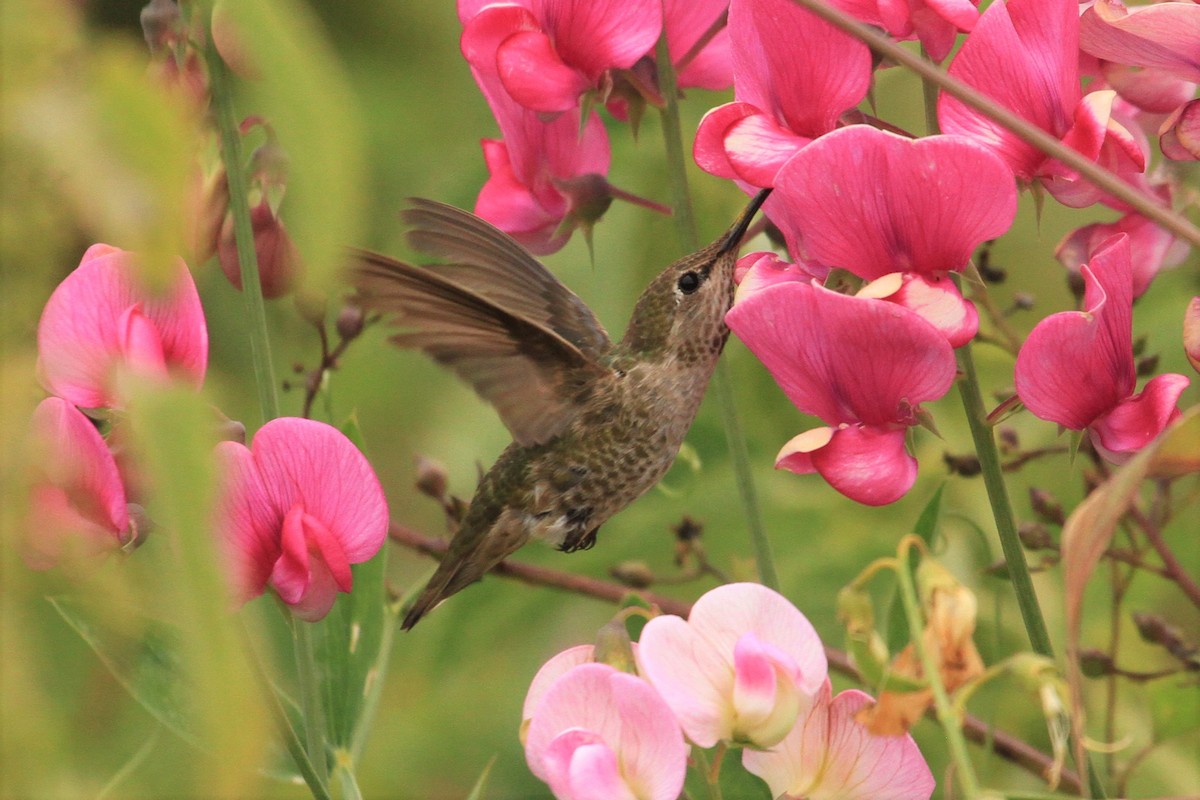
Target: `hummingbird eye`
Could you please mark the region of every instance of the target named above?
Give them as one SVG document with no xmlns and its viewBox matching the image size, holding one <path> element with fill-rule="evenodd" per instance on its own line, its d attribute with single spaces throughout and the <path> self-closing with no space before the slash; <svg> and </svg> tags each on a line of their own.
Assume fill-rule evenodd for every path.
<svg viewBox="0 0 1200 800">
<path fill-rule="evenodd" d="M 702 281 L 700 276 L 697 272 L 689 271 L 679 277 L 677 284 L 678 289 L 685 294 L 690 294 L 696 291 L 700 286 Z"/>
</svg>

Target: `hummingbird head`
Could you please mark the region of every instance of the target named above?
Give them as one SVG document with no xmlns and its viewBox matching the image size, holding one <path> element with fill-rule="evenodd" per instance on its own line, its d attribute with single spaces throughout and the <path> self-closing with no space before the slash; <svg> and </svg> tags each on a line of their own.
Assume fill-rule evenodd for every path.
<svg viewBox="0 0 1200 800">
<path fill-rule="evenodd" d="M 670 357 L 688 362 L 714 358 L 722 349 L 728 333 L 724 318 L 732 303 L 735 288 L 733 276 L 740 245 L 751 221 L 769 193 L 768 188 L 756 196 L 726 233 L 710 245 L 671 264 L 650 283 L 637 302 L 623 344 L 631 352 L 652 360 Z"/>
</svg>

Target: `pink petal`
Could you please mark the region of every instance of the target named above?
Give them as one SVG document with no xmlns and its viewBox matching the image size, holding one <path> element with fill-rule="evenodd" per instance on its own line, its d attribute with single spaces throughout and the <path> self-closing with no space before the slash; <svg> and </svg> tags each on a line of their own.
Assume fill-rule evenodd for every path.
<svg viewBox="0 0 1200 800">
<path fill-rule="evenodd" d="M 1018 355 L 1015 367 L 1016 388 L 1021 400 L 1034 415 L 1074 430 L 1081 430 L 1114 408 L 1133 392 L 1135 378 L 1132 345 L 1132 281 L 1128 236 L 1122 235 L 1111 240 L 1094 255 L 1090 267 L 1083 267 L 1086 312 L 1060 312 L 1043 319 L 1028 336 Z"/>
<path fill-rule="evenodd" d="M 870 53 L 866 46 L 815 17 L 787 0 L 749 0 L 731 4 L 728 24 L 732 49 L 736 100 L 754 105 L 799 136 L 813 138 L 833 130 L 839 117 L 865 97 L 870 85 L 871 73 Z"/>
<path fill-rule="evenodd" d="M 559 200 L 550 208 L 545 207 L 526 185 L 520 182 L 512 169 L 505 142 L 484 139 L 483 146 L 490 172 L 490 176 L 477 197 L 474 213 L 510 235 L 533 253 L 541 255 L 555 252 L 565 245 L 570 235 L 569 231 L 559 231 L 567 210 L 566 200 L 559 194 Z"/>
<path fill-rule="evenodd" d="M 822 427 L 808 430 L 794 437 L 784 445 L 776 456 L 775 469 L 785 469 L 796 474 L 814 474 L 817 470 L 811 455 L 829 444 L 837 430 L 831 427 Z"/>
<path fill-rule="evenodd" d="M 737 177 L 756 187 L 763 188 L 773 187 L 777 173 L 788 160 L 812 140 L 803 136 L 798 136 L 777 124 L 768 115 L 756 114 L 737 120 L 726 129 L 724 144 L 729 162 Z"/>
<path fill-rule="evenodd" d="M 564 674 L 579 665 L 593 662 L 594 647 L 590 645 L 578 645 L 558 653 L 544 664 L 535 675 L 528 689 L 522 712 L 522 719 L 527 721 L 532 718 L 546 691 Z"/>
<path fill-rule="evenodd" d="M 1116 95 L 1111 89 L 1086 94 L 1075 110 L 1072 126 L 1062 138 L 1063 143 L 1131 182 L 1145 172 L 1146 158 L 1140 138 L 1112 118 L 1112 110 Z M 1037 173 L 1049 192 L 1061 203 L 1069 207 L 1082 208 L 1104 199 L 1105 195 L 1093 185 L 1079 178 L 1077 173 L 1056 160 L 1048 160 L 1040 166 Z"/>
<path fill-rule="evenodd" d="M 175 282 L 160 298 L 150 294 L 139 285 L 131 254 L 106 245 L 95 245 L 86 252 L 80 264 L 56 289 L 45 306 L 38 328 L 39 374 L 46 389 L 80 407 L 115 407 L 121 405 L 110 384 L 112 371 L 120 362 L 157 371 L 162 364 L 155 362 L 158 353 L 170 368 L 179 370 L 190 383 L 200 386 L 206 369 L 208 340 L 203 313 L 195 286 L 182 260 L 177 262 Z M 156 335 L 157 346 L 147 340 Z"/>
<path fill-rule="evenodd" d="M 889 302 L 841 295 L 816 285 L 788 282 L 761 290 L 739 303 L 726 316 L 727 323 L 764 364 L 795 405 L 831 425 L 863 422 L 869 425 L 912 424 L 912 410 L 921 403 L 941 397 L 951 387 L 956 371 L 954 353 L 944 337 L 933 327 L 909 311 Z"/>
<path fill-rule="evenodd" d="M 42 401 L 35 410 L 30 425 L 35 474 L 31 496 L 27 560 L 31 567 L 41 569 L 52 567 L 65 552 L 74 550 L 86 554 L 119 548 L 129 534 L 129 521 L 125 491 L 113 456 L 92 422 L 73 406 L 60 398 L 52 397 Z"/>
<path fill-rule="evenodd" d="M 815 279 L 823 280 L 825 276 L 822 270 L 810 269 L 807 264 L 785 261 L 773 252 L 757 252 L 746 255 L 739 260 L 735 269 L 735 280 L 738 284 L 735 302 L 743 300 L 756 292 L 778 283 L 798 281 L 807 283 Z"/>
<path fill-rule="evenodd" d="M 505 88 L 516 102 L 528 109 L 544 113 L 559 113 L 575 108 L 581 94 L 589 88 L 590 83 L 587 77 L 573 68 L 563 63 L 548 36 L 540 31 L 524 31 L 512 35 L 502 43 L 496 53 L 496 62 L 500 78 Z"/>
<path fill-rule="evenodd" d="M 961 137 L 933 136 L 914 141 L 870 127 L 854 125 L 834 132 L 807 145 L 778 172 L 773 198 L 785 212 L 780 227 L 794 227 L 803 240 L 807 256 L 829 267 L 841 267 L 869 280 L 893 272 L 933 273 L 963 269 L 977 245 L 1007 231 L 1016 213 L 1016 191 L 1012 176 L 1004 164 L 981 145 Z"/>
<path fill-rule="evenodd" d="M 1159 435 L 1166 426 L 1180 414 L 1177 404 L 1180 395 L 1190 383 L 1190 379 L 1182 375 L 1169 373 L 1156 376 L 1147 383 L 1142 392 L 1126 399 L 1106 414 L 1092 423 L 1089 429 L 1094 442 L 1109 459 L 1118 463 L 1124 459 L 1112 457 L 1123 455 L 1127 456 L 1139 450 Z"/>
<path fill-rule="evenodd" d="M 789 736 L 777 747 L 769 751 L 745 750 L 742 761 L 747 770 L 765 779 L 774 796 L 837 798 L 841 800 L 928 800 L 936 786 L 933 776 L 911 736 L 893 737 L 871 735 L 854 717 L 859 710 L 871 702 L 870 696 L 856 690 L 846 690 L 831 700 L 827 683 L 806 717 L 802 717 Z"/>
<path fill-rule="evenodd" d="M 663 0 L 664 26 L 668 41 L 671 60 L 678 67 L 679 61 L 727 10 L 729 0 Z M 678 69 L 677 80 L 681 88 L 695 87 L 713 90 L 727 89 L 733 82 L 732 59 L 727 25 L 715 35 L 689 63 Z"/>
<path fill-rule="evenodd" d="M 540 774 L 534 770 L 537 775 L 547 782 L 556 798 L 564 798 L 569 800 L 573 798 L 571 774 L 572 760 L 579 749 L 591 747 L 600 747 L 612 752 L 598 735 L 591 731 L 578 728 L 570 728 L 557 735 L 546 747 L 540 758 L 540 766 L 545 774 Z"/>
<path fill-rule="evenodd" d="M 266 490 L 275 508 L 284 513 L 299 503 L 307 514 L 319 521 L 340 544 L 349 563 L 360 563 L 373 557 L 386 539 L 388 522 L 388 508 L 379 482 L 366 459 L 347 438 L 333 427 L 317 421 L 295 418 L 278 418 L 265 424 L 253 438 L 252 450 Z"/>
<path fill-rule="evenodd" d="M 832 487 L 849 498 L 865 505 L 878 506 L 889 504 L 903 497 L 912 486 L 917 474 L 917 461 L 905 449 L 905 430 L 898 428 L 888 428 L 859 425 L 838 427 L 827 446 L 811 453 L 810 458 L 815 469 Z"/>
<path fill-rule="evenodd" d="M 960 31 L 972 31 L 980 16 L 976 3 L 971 0 L 923 0 L 928 9 L 951 24 Z"/>
<path fill-rule="evenodd" d="M 604 743 L 579 746 L 574 749 L 570 762 L 568 780 L 569 794 L 563 795 L 571 800 L 639 800 L 622 777 L 615 753 Z"/>
<path fill-rule="evenodd" d="M 285 603 L 296 605 L 308 590 L 312 575 L 311 558 L 308 539 L 304 530 L 304 513 L 302 505 L 295 505 L 287 513 L 283 521 L 281 540 L 281 553 L 272 573 L 270 581 Z"/>
<path fill-rule="evenodd" d="M 1103 243 L 1114 236 L 1123 233 L 1128 235 L 1130 245 L 1134 296 L 1139 297 L 1145 292 L 1158 271 L 1181 264 L 1188 251 L 1186 245 L 1155 223 L 1134 211 L 1111 223 L 1095 223 L 1079 228 L 1067 235 L 1056 248 L 1055 257 L 1069 270 L 1077 273 Z"/>
<path fill-rule="evenodd" d="M 613 68 L 626 69 L 653 50 L 662 30 L 663 10 L 660 0 L 542 0 L 546 28 L 565 62 L 577 68 L 594 81 L 606 70 Z"/>
<path fill-rule="evenodd" d="M 1200 6 L 1185 2 L 1172 2 L 1144 6 L 1130 10 L 1117 0 L 1098 0 L 1095 4 L 1083 13 L 1080 24 L 1080 47 L 1084 51 L 1106 60 L 1126 64 L 1170 70 L 1179 77 L 1191 81 L 1200 81 Z"/>
<path fill-rule="evenodd" d="M 216 529 L 228 566 L 236 597 L 243 602 L 263 593 L 281 551 L 280 530 L 285 515 L 272 501 L 263 483 L 251 451 L 240 443 L 227 441 L 217 444 L 216 457 L 220 479 L 219 500 L 216 515 Z"/>
<path fill-rule="evenodd" d="M 957 286 L 945 274 L 929 277 L 915 273 L 894 273 L 876 280 L 864 287 L 857 295 L 885 299 L 909 309 L 943 333 L 952 347 L 958 348 L 973 339 L 978 330 L 978 312 L 973 303 L 963 298 Z"/>
<path fill-rule="evenodd" d="M 723 585 L 703 595 L 693 607 L 688 622 L 669 615 L 654 618 L 644 627 L 637 654 L 640 672 L 654 685 L 693 742 L 705 748 L 735 736 L 734 682 L 735 649 L 744 636 L 751 633 L 760 642 L 766 643 L 796 665 L 798 689 L 806 695 L 814 692 L 827 677 L 827 665 L 821 642 L 811 624 L 786 598 L 759 584 L 740 583 Z"/>
<path fill-rule="evenodd" d="M 735 102 L 721 105 L 708 111 L 701 120 L 693 146 L 693 158 L 700 168 L 716 176 L 728 179 L 736 178 L 737 174 L 728 156 L 725 141 L 729 130 L 734 123 L 749 116 L 761 113 L 756 107 L 747 103 Z"/>
<path fill-rule="evenodd" d="M 1171 112 L 1195 96 L 1197 83 L 1183 80 L 1165 69 L 1135 67 L 1106 61 L 1101 63 L 1103 78 L 1121 97 L 1141 110 L 1159 114 Z"/>
<path fill-rule="evenodd" d="M 1167 158 L 1180 161 L 1200 160 L 1200 100 L 1195 100 L 1181 106 L 1163 124 L 1160 136 L 1160 147 Z"/>
<path fill-rule="evenodd" d="M 949 67 L 949 72 L 1054 136 L 1061 137 L 1069 127 L 1070 116 L 1081 95 L 1078 73 L 1078 4 L 1072 0 L 1013 0 L 992 3 L 984 12 Z M 938 103 L 939 122 L 945 133 L 969 135 L 993 148 L 1022 180 L 1030 180 L 1045 156 L 994 122 L 944 93 Z"/>
<path fill-rule="evenodd" d="M 1194 297 L 1189 303 L 1185 313 L 1183 328 L 1183 341 L 1185 353 L 1191 365 L 1196 371 L 1200 373 L 1200 297 Z"/>
<path fill-rule="evenodd" d="M 797 684 L 801 677 L 798 667 L 788 654 L 760 639 L 751 631 L 741 636 L 734 647 L 734 669 L 735 673 L 733 703 L 737 719 L 736 726 L 741 738 L 759 747 L 771 747 L 778 743 L 793 726 L 801 708 L 808 705 L 808 696 L 800 692 Z"/>
<path fill-rule="evenodd" d="M 282 527 L 282 552 L 273 569 L 270 581 L 284 602 L 302 611 L 301 617 L 311 621 L 324 617 L 332 605 L 337 591 L 350 592 L 352 577 L 350 566 L 339 543 L 319 520 L 305 512 L 301 504 L 296 504 L 285 515 Z"/>
<path fill-rule="evenodd" d="M 532 772 L 541 779 L 548 782 L 558 797 L 573 797 L 559 792 L 563 752 L 602 742 L 614 753 L 627 786 L 638 787 L 638 796 L 655 800 L 675 800 L 682 789 L 686 766 L 687 748 L 678 724 L 657 692 L 645 681 L 603 664 L 582 664 L 562 675 L 545 693 L 530 722 L 525 743 L 527 762 Z M 597 764 L 597 758 L 593 755 L 585 757 L 585 763 Z"/>
</svg>

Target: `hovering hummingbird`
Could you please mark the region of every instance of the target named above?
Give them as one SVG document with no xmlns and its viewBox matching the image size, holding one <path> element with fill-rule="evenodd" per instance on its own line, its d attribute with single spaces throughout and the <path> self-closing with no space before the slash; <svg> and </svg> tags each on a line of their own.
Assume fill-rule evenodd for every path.
<svg viewBox="0 0 1200 800">
<path fill-rule="evenodd" d="M 357 302 L 365 309 L 385 313 L 402 330 L 390 338 L 397 346 L 417 348 L 453 370 L 496 408 L 514 440 L 482 478 L 439 567 L 402 622 L 407 630 L 442 600 L 465 588 L 534 537 L 569 552 L 592 547 L 600 525 L 656 484 L 670 467 L 694 418 L 729 332 L 723 320 L 735 296 L 733 274 L 741 239 L 768 192 L 756 196 L 729 231 L 712 244 L 671 264 L 649 284 L 638 300 L 624 338 L 615 345 L 589 308 L 516 241 L 476 216 L 444 204 L 418 198 L 403 214 L 411 246 L 444 261 L 434 266 L 418 267 L 367 251 L 356 251 Z"/>
</svg>

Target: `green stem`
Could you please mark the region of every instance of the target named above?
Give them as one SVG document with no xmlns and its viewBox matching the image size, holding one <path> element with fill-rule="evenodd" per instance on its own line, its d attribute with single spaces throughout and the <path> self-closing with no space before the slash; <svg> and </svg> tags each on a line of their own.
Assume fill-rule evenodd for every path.
<svg viewBox="0 0 1200 800">
<path fill-rule="evenodd" d="M 988 424 L 970 343 L 957 351 L 959 366 L 963 374 L 958 386 L 978 458 L 1011 581 L 1026 630 L 1034 652 L 1049 658 L 1054 658 L 1053 648 L 1037 598 L 1023 547 L 1018 536 L 1011 504 L 992 430 Z"/>
<path fill-rule="evenodd" d="M 244 168 L 238 120 L 235 112 L 228 68 L 217 52 L 210 35 L 206 54 L 212 100 L 228 184 L 230 211 L 233 221 L 236 247 L 248 323 L 253 365 L 263 423 L 280 416 L 272 365 L 264 302 L 255 252 L 248 197 L 248 183 Z"/>
<path fill-rule="evenodd" d="M 707 752 L 697 747 L 692 747 L 692 755 L 696 770 L 703 776 L 709 800 L 722 800 L 722 793 L 718 777 L 714 775 L 708 759 Z"/>
<path fill-rule="evenodd" d="M 906 537 L 902 544 L 895 566 L 901 598 L 909 628 L 913 632 L 912 641 L 921 663 L 924 675 L 932 692 L 938 721 L 942 725 L 947 743 L 964 796 L 969 800 L 980 796 L 980 789 L 968 751 L 962 729 L 962 715 L 951 702 L 942 682 L 938 666 L 933 656 L 925 646 L 924 638 L 920 632 L 925 629 L 909 564 L 908 550 L 912 537 Z"/>
<path fill-rule="evenodd" d="M 732 459 L 735 478 L 749 531 L 760 579 L 764 585 L 777 590 L 780 585 L 769 540 L 767 536 L 757 496 L 745 437 L 737 414 L 732 376 L 723 358 L 718 362 L 714 377 L 725 432 Z M 670 60 L 668 44 L 665 35 L 658 42 L 656 54 L 660 90 L 665 100 L 661 115 L 669 178 L 676 227 L 683 246 L 690 253 L 699 249 L 699 239 L 689 191 L 675 72 Z"/>
<path fill-rule="evenodd" d="M 322 684 L 316 665 L 312 625 L 292 616 L 291 621 L 294 651 L 297 669 L 302 711 L 305 723 L 305 749 L 317 779 L 321 785 L 328 786 L 328 762 L 325 737 L 326 725 L 321 692 Z"/>
</svg>

